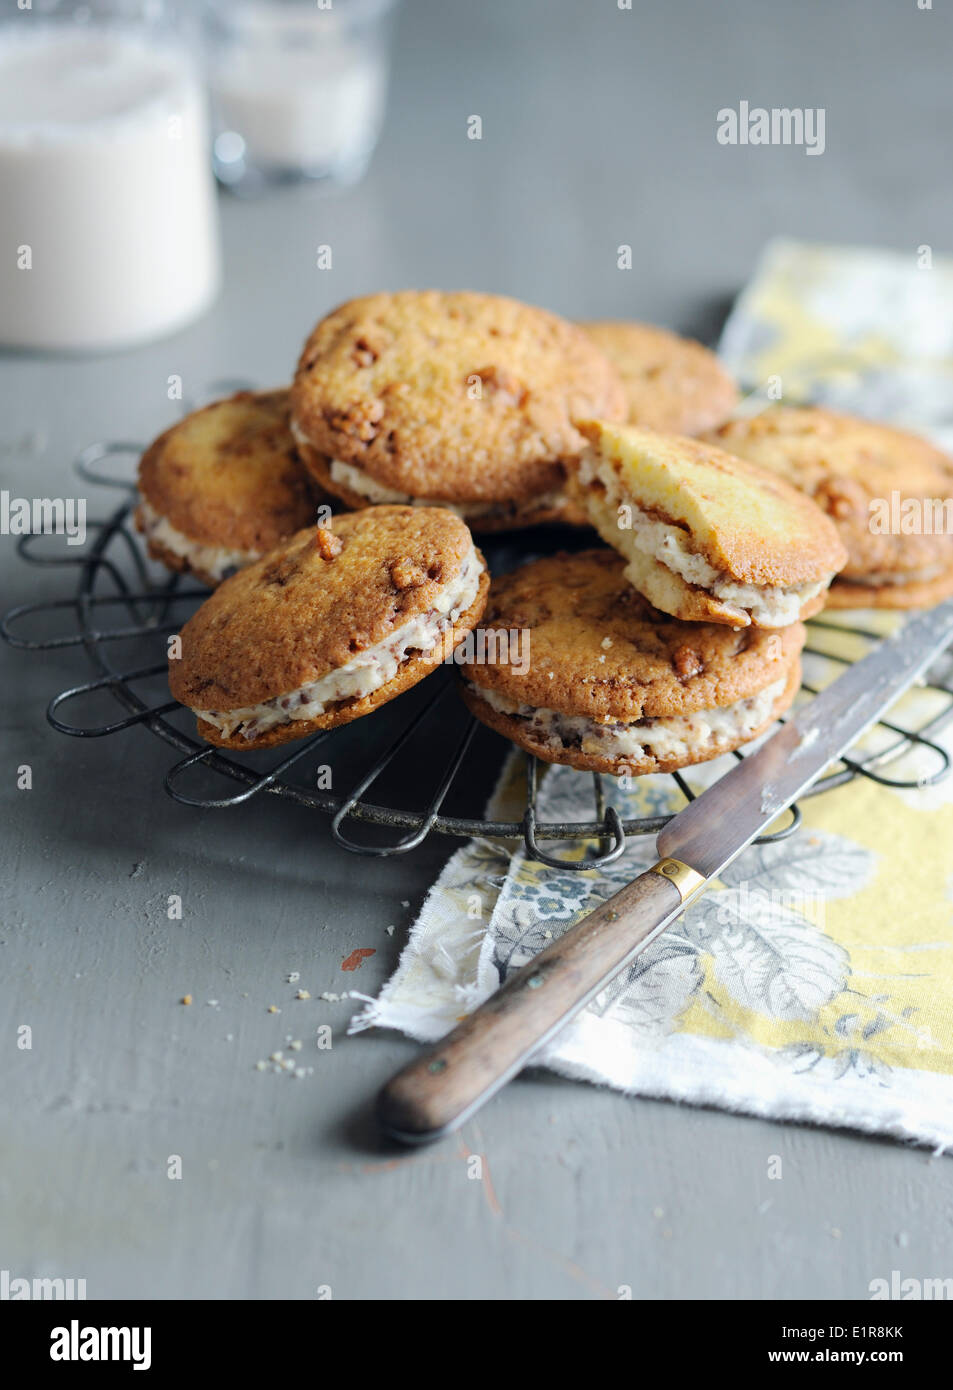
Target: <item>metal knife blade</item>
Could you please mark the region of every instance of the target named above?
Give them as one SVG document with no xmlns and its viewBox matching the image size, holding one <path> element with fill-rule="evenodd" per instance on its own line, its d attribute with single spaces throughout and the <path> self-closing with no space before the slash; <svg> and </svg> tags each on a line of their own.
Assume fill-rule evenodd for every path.
<svg viewBox="0 0 953 1390">
<path fill-rule="evenodd" d="M 657 839 L 659 853 L 688 865 L 707 880 L 717 875 L 893 704 L 953 639 L 953 597 L 932 610 L 909 619 L 793 715 L 778 732 L 693 801 L 662 829 Z"/>
</svg>

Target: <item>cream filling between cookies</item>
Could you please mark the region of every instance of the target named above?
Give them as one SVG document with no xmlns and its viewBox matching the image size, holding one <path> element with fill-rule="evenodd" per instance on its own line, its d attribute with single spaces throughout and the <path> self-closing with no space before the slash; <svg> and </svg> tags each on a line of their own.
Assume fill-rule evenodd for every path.
<svg viewBox="0 0 953 1390">
<path fill-rule="evenodd" d="M 193 570 L 201 571 L 217 582 L 225 578 L 228 574 L 244 567 L 260 558 L 262 552 L 233 549 L 205 544 L 192 540 L 174 527 L 143 498 L 138 506 L 144 533 L 147 538 L 185 559 Z"/>
<path fill-rule="evenodd" d="M 815 582 L 793 587 L 742 584 L 715 568 L 705 557 L 688 550 L 684 532 L 677 527 L 654 518 L 624 494 L 615 471 L 605 461 L 584 457 L 579 466 L 579 481 L 588 491 L 586 504 L 604 538 L 623 553 L 629 547 L 658 562 L 686 583 L 707 590 L 741 618 L 748 617 L 769 627 L 787 626 L 798 620 L 802 606 L 829 587 L 834 572 Z M 631 526 L 619 526 L 619 509 L 624 505 L 631 515 Z M 594 482 L 606 490 L 603 497 Z"/>
<path fill-rule="evenodd" d="M 420 498 L 391 489 L 371 478 L 360 469 L 337 459 L 331 459 L 328 464 L 331 479 L 373 503 L 382 504 L 398 504 L 429 507 L 441 507 L 454 513 L 465 520 L 478 518 L 489 519 L 525 509 L 552 509 L 564 507 L 567 499 L 560 490 L 538 495 L 524 502 L 454 503 L 445 500 Z"/>
<path fill-rule="evenodd" d="M 226 738 L 238 734 L 250 741 L 279 725 L 319 717 L 328 706 L 341 701 L 364 698 L 395 678 L 400 668 L 412 653 L 426 655 L 436 648 L 447 631 L 476 600 L 484 567 L 475 549 L 471 548 L 458 574 L 439 591 L 427 612 L 416 616 L 385 639 L 356 654 L 352 660 L 315 681 L 256 705 L 221 711 L 194 709 L 196 715 L 220 730 Z"/>
<path fill-rule="evenodd" d="M 589 717 L 568 715 L 546 708 L 539 708 L 513 701 L 495 692 L 467 682 L 469 689 L 492 708 L 504 714 L 525 721 L 541 745 L 553 748 L 577 748 L 584 754 L 613 759 L 629 758 L 635 762 L 651 757 L 659 761 L 672 758 L 694 757 L 723 748 L 727 750 L 748 738 L 769 719 L 775 703 L 787 687 L 786 675 L 756 694 L 723 707 L 704 710 L 690 714 L 603 723 Z"/>
</svg>

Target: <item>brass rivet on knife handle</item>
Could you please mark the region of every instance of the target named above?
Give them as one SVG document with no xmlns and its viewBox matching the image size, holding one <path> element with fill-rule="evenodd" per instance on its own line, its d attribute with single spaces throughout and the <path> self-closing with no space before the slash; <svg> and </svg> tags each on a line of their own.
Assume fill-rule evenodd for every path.
<svg viewBox="0 0 953 1390">
<path fill-rule="evenodd" d="M 683 902 L 702 888 L 706 882 L 705 877 L 680 860 L 668 857 L 661 860 L 651 867 L 650 872 L 658 873 L 674 884 L 678 891 Z"/>
</svg>

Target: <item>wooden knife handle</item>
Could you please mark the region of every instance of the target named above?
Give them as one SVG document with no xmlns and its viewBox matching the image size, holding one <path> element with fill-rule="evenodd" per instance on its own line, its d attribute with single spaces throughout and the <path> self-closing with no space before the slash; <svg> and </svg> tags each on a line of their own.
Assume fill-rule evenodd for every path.
<svg viewBox="0 0 953 1390">
<path fill-rule="evenodd" d="M 459 1125 L 522 1068 L 534 1051 L 585 1006 L 648 942 L 682 908 L 680 889 L 658 872 L 648 871 L 622 889 L 508 978 L 502 987 L 453 1031 L 398 1073 L 378 1094 L 377 1120 L 387 1134 L 405 1143 L 422 1143 L 438 1138 Z"/>
</svg>

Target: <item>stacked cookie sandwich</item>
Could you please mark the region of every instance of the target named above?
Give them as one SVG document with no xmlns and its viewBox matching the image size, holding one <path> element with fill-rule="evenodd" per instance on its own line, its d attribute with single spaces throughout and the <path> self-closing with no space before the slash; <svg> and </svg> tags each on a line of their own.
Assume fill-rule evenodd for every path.
<svg viewBox="0 0 953 1390">
<path fill-rule="evenodd" d="M 468 644 L 461 689 L 479 719 L 543 758 L 608 772 L 661 772 L 712 758 L 754 737 L 790 704 L 798 687 L 805 619 L 829 602 L 909 606 L 953 593 L 953 542 L 948 535 L 876 532 L 868 522 L 874 500 L 943 497 L 953 481 L 953 462 L 914 436 L 819 410 L 782 408 L 732 421 L 738 391 L 711 352 L 648 324 L 574 323 L 511 299 L 472 292 L 404 291 L 353 299 L 324 317 L 305 343 L 290 390 L 240 393 L 192 414 L 161 436 L 142 457 L 137 522 L 154 557 L 217 588 L 182 631 L 182 657 L 169 665 L 172 693 L 194 711 L 207 741 L 237 749 L 270 746 L 360 718 L 430 674 L 478 624 L 530 636 L 529 666 L 480 660 L 481 643 Z M 593 526 L 610 548 L 537 560 L 493 583 L 470 531 L 499 532 L 556 521 Z"/>
<path fill-rule="evenodd" d="M 594 414 L 611 420 L 625 417 L 624 389 L 612 364 L 579 328 L 547 312 L 504 297 L 469 292 L 407 291 L 372 295 L 346 303 L 319 323 L 302 351 L 292 390 L 292 428 L 303 460 L 318 484 L 353 508 L 382 503 L 449 507 L 482 532 L 506 530 L 559 519 L 565 507 L 563 461 L 583 445 L 573 420 Z"/>
<path fill-rule="evenodd" d="M 778 476 L 705 442 L 602 422 L 580 422 L 589 445 L 571 464 L 570 491 L 605 541 L 626 557 L 626 576 L 659 610 L 685 619 L 779 628 L 814 614 L 824 605 L 827 588 L 848 557 L 833 524 L 808 497 Z"/>
<path fill-rule="evenodd" d="M 847 559 L 827 598 L 831 608 L 869 607 L 906 608 L 933 605 L 953 592 L 953 535 L 946 510 L 953 507 L 953 460 L 923 438 L 884 425 L 813 407 L 776 407 L 755 416 L 726 423 L 707 437 L 723 448 L 770 471 L 801 490 L 829 515 L 847 549 Z"/>
<path fill-rule="evenodd" d="M 327 525 L 308 528 L 220 585 L 181 630 L 181 658 L 169 662 L 171 694 L 196 714 L 200 735 L 214 745 L 244 749 L 269 747 L 361 718 L 420 681 L 443 662 L 482 615 L 490 582 L 485 563 L 463 521 L 445 509 L 381 506 L 333 517 Z"/>
<path fill-rule="evenodd" d="M 193 413 L 163 433 L 143 454 L 139 468 L 140 503 L 134 520 L 146 538 L 150 555 L 175 571 L 190 573 L 210 587 L 261 557 L 274 546 L 316 519 L 317 508 L 331 500 L 316 487 L 299 459 L 291 433 L 289 391 L 240 392 Z"/>
<path fill-rule="evenodd" d="M 753 738 L 789 706 L 799 686 L 804 617 L 822 607 L 827 586 L 847 557 L 833 524 L 811 500 L 776 476 L 699 441 L 601 421 L 577 422 L 588 444 L 569 464 L 569 495 L 613 549 L 537 561 L 492 586 L 487 622 L 530 629 L 530 670 L 468 663 L 464 669 L 464 700 L 477 717 L 543 759 L 616 774 L 669 771 L 718 756 Z"/>
<path fill-rule="evenodd" d="M 526 670 L 503 664 L 466 663 L 462 669 L 464 701 L 480 720 L 541 759 L 616 775 L 667 772 L 716 757 L 755 737 L 789 706 L 800 684 L 800 654 L 806 633 L 802 623 L 790 624 L 778 635 L 753 627 L 740 630 L 718 623 L 690 623 L 661 613 L 627 580 L 624 559 L 612 550 L 601 549 L 540 559 L 494 582 L 484 621 L 488 627 L 528 631 L 531 657 Z"/>
<path fill-rule="evenodd" d="M 200 734 L 210 742 L 243 749 L 271 746 L 362 717 L 434 671 L 481 617 L 490 579 L 467 524 L 492 532 L 557 519 L 565 507 L 563 459 L 584 444 L 572 421 L 595 411 L 611 419 L 625 415 L 625 397 L 615 368 L 581 329 L 547 312 L 493 295 L 431 291 L 373 295 L 345 304 L 321 321 L 303 349 L 291 392 L 224 402 L 193 415 L 159 439 L 142 461 L 140 524 L 156 557 L 220 586 L 183 629 L 181 657 L 169 663 L 172 694 L 196 713 Z M 356 510 L 313 524 L 316 499 L 330 497 Z"/>
</svg>

